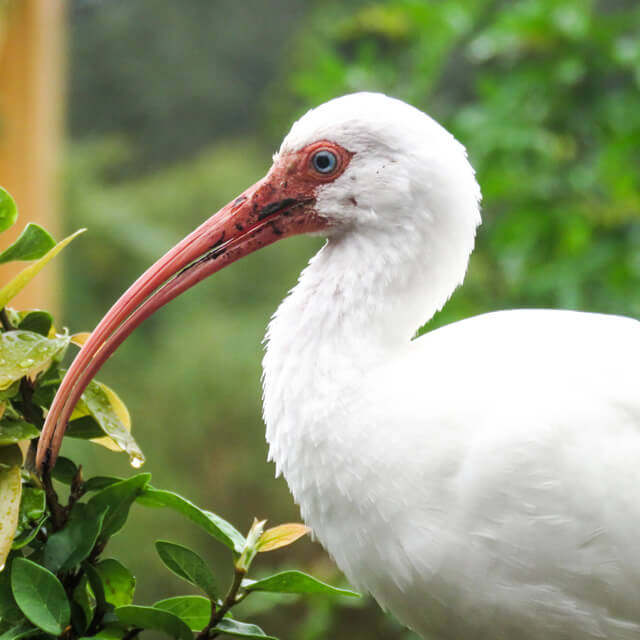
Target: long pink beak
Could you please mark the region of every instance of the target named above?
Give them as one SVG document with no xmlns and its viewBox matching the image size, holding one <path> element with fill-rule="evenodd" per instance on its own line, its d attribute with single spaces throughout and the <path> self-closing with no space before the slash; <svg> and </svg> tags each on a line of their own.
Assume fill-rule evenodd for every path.
<svg viewBox="0 0 640 640">
<path fill-rule="evenodd" d="M 48 414 L 39 442 L 36 460 L 36 467 L 41 473 L 51 469 L 55 464 L 69 418 L 80 397 L 101 366 L 135 328 L 158 309 L 203 279 L 248 254 L 287 236 L 320 230 L 327 224 L 313 212 L 314 194 L 306 186 L 279 174 L 275 169 L 219 211 L 174 247 L 138 278 L 105 315 L 79 353 L 65 376 Z"/>
</svg>

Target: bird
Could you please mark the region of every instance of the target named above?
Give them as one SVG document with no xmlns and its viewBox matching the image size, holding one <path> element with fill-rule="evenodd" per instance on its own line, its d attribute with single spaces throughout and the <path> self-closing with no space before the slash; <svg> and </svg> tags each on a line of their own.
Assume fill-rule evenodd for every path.
<svg viewBox="0 0 640 640">
<path fill-rule="evenodd" d="M 52 468 L 73 406 L 99 367 L 146 317 L 199 281 L 265 245 L 298 234 L 322 235 L 327 239 L 268 323 L 263 369 L 263 412 L 270 459 L 286 480 L 304 520 L 350 582 L 426 640 L 640 639 L 640 499 L 640 322 L 630 317 L 551 309 L 502 310 L 467 318 L 416 336 L 417 330 L 440 310 L 464 279 L 479 224 L 481 192 L 464 146 L 431 117 L 403 101 L 378 93 L 361 92 L 337 97 L 310 110 L 291 126 L 266 176 L 222 208 L 145 272 L 107 313 L 75 359 L 48 414 L 36 461 L 41 470 Z"/>
</svg>

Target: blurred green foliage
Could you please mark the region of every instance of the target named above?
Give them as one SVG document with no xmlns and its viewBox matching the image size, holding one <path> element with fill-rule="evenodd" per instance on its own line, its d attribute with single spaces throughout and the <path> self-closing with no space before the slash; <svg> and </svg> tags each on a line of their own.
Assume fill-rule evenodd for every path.
<svg viewBox="0 0 640 640">
<path fill-rule="evenodd" d="M 285 39 L 268 81 L 250 100 L 267 116 L 246 126 L 246 104 L 237 103 L 236 123 L 212 113 L 213 145 L 189 156 L 185 145 L 179 164 L 173 164 L 172 149 L 150 143 L 164 168 L 130 179 L 117 179 L 121 166 L 134 163 L 147 136 L 179 138 L 192 127 L 185 110 L 170 125 L 154 111 L 165 103 L 156 83 L 137 79 L 146 104 L 140 115 L 144 137 L 136 135 L 136 127 L 85 127 L 84 132 L 120 131 L 122 136 L 74 143 L 70 150 L 65 203 L 70 225 L 91 228 L 68 258 L 66 310 L 79 326 L 92 326 L 120 292 L 145 267 L 204 218 L 266 172 L 269 156 L 292 122 L 309 107 L 345 92 L 376 89 L 403 98 L 434 116 L 466 145 L 483 191 L 483 223 L 466 282 L 429 327 L 490 310 L 513 307 L 563 307 L 640 316 L 640 5 L 632 0 L 556 0 L 352 1 L 305 2 L 305 19 L 278 37 Z M 260 341 L 269 316 L 319 242 L 301 237 L 264 250 L 189 292 L 149 321 L 121 349 L 101 377 L 123 390 L 155 478 L 239 523 L 261 509 L 284 520 L 295 520 L 296 510 L 282 480 L 273 481 L 273 467 L 264 462 L 266 451 L 260 417 Z M 292 602 L 282 619 L 265 621 L 256 608 L 257 620 L 284 638 L 413 638 L 370 605 L 337 608 L 325 603 L 305 609 Z M 318 576 L 333 579 L 331 564 L 319 547 L 305 541 L 292 551 Z M 166 67 L 167 95 L 182 92 L 181 73 L 202 78 L 200 68 L 185 58 L 185 68 Z M 135 535 L 126 542 L 142 576 L 158 565 L 156 559 L 138 550 Z M 90 107 L 103 97 L 95 77 L 93 101 L 82 107 L 80 87 L 72 96 L 72 113 L 90 119 Z M 146 578 L 149 601 L 171 594 L 165 579 Z M 109 55 L 110 49 L 88 45 L 74 68 Z M 260 15 L 266 33 L 287 17 L 281 12 Z M 108 20 L 115 3 L 96 3 L 94 20 Z M 141 528 L 170 526 L 166 521 L 135 514 Z M 264 39 L 244 43 L 255 59 L 264 55 Z M 243 71 L 231 58 L 221 62 L 227 73 Z M 242 37 L 242 27 L 230 27 L 224 38 Z M 109 100 L 118 91 L 108 84 Z"/>
</svg>

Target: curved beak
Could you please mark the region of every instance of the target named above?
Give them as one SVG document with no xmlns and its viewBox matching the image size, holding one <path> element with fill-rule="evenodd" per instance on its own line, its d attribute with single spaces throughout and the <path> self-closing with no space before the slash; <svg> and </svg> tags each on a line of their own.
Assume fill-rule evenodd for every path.
<svg viewBox="0 0 640 640">
<path fill-rule="evenodd" d="M 47 417 L 39 442 L 35 467 L 41 472 L 46 472 L 55 464 L 69 417 L 80 397 L 101 366 L 135 328 L 158 309 L 200 281 L 242 257 L 287 236 L 321 230 L 327 223 L 313 212 L 314 194 L 298 185 L 287 188 L 287 179 L 281 179 L 276 170 L 272 170 L 269 174 L 224 207 L 169 251 L 135 281 L 106 314 L 77 355 L 61 384 Z"/>
</svg>

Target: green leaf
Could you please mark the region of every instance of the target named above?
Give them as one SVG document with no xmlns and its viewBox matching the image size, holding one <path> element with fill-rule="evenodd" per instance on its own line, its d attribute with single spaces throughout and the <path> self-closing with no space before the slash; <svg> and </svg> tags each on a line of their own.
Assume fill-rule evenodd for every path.
<svg viewBox="0 0 640 640">
<path fill-rule="evenodd" d="M 82 564 L 87 578 L 89 586 L 96 602 L 96 608 L 104 612 L 107 608 L 107 602 L 103 583 L 100 575 L 92 564 L 86 562 Z"/>
<path fill-rule="evenodd" d="M 41 528 L 47 520 L 47 515 L 41 517 L 31 529 L 24 529 L 20 535 L 15 537 L 12 544 L 12 550 L 20 549 L 32 542 Z"/>
<path fill-rule="evenodd" d="M 11 299 L 15 297 L 44 267 L 53 258 L 63 249 L 79 234 L 85 231 L 85 229 L 80 229 L 57 244 L 41 258 L 24 269 L 0 290 L 0 308 L 5 307 Z"/>
<path fill-rule="evenodd" d="M 278 640 L 272 636 L 267 636 L 261 628 L 256 625 L 240 622 L 229 618 L 225 618 L 218 623 L 214 629 L 218 632 L 233 636 L 249 638 L 259 638 L 263 640 Z"/>
<path fill-rule="evenodd" d="M 39 519 L 44 513 L 46 505 L 46 499 L 44 490 L 36 487 L 24 487 L 22 495 L 20 516 L 24 519 L 24 522 L 29 522 Z"/>
<path fill-rule="evenodd" d="M 117 607 L 132 604 L 136 583 L 135 577 L 131 574 L 129 570 L 117 560 L 109 558 L 102 561 L 95 566 L 103 584 L 106 601 Z"/>
<path fill-rule="evenodd" d="M 0 571 L 4 566 L 12 545 L 19 519 L 22 485 L 21 480 L 20 469 L 17 465 L 6 469 L 0 469 Z"/>
<path fill-rule="evenodd" d="M 283 593 L 289 593 L 304 594 L 317 593 L 348 596 L 355 597 L 360 597 L 360 594 L 350 590 L 334 587 L 319 580 L 300 571 L 292 570 L 278 573 L 263 579 L 255 581 L 245 580 L 242 586 L 248 591 L 261 591 Z"/>
<path fill-rule="evenodd" d="M 24 230 L 12 245 L 0 253 L 0 264 L 17 260 L 26 261 L 35 260 L 41 258 L 56 245 L 54 238 L 42 227 L 34 223 L 28 223 Z"/>
<path fill-rule="evenodd" d="M 99 491 L 119 482 L 123 482 L 123 478 L 107 476 L 95 476 L 89 479 L 83 484 L 85 492 L 90 492 Z"/>
<path fill-rule="evenodd" d="M 18 213 L 16 205 L 11 195 L 4 188 L 0 187 L 0 232 L 4 231 L 12 226 L 17 219 Z"/>
<path fill-rule="evenodd" d="M 202 558 L 192 550 L 180 545 L 165 541 L 155 541 L 156 549 L 163 563 L 173 572 L 187 581 L 199 587 L 213 600 L 217 600 L 217 588 L 214 576 Z"/>
<path fill-rule="evenodd" d="M 0 389 L 7 389 L 16 381 L 28 375 L 32 375 L 45 368 L 52 359 L 63 351 L 68 346 L 70 337 L 61 335 L 50 339 L 30 331 L 14 330 L 0 334 Z"/>
<path fill-rule="evenodd" d="M 209 622 L 211 618 L 211 601 L 205 597 L 194 595 L 173 597 L 158 601 L 152 607 L 168 611 L 183 620 L 189 627 L 192 631 L 201 631 Z"/>
<path fill-rule="evenodd" d="M 113 625 L 108 625 L 96 634 L 90 637 L 93 640 L 97 639 L 102 640 L 122 640 L 126 632 L 120 627 L 112 626 Z M 78 640 L 89 640 L 89 638 L 81 638 Z"/>
<path fill-rule="evenodd" d="M 78 472 L 78 468 L 73 461 L 68 458 L 60 456 L 57 460 L 54 468 L 52 469 L 51 474 L 54 479 L 64 484 L 69 485 L 72 483 Z"/>
<path fill-rule="evenodd" d="M 38 374 L 35 387 L 32 398 L 32 402 L 37 405 L 47 409 L 50 407 L 58 387 L 62 379 L 62 372 L 59 365 L 59 360 L 64 354 L 63 350 L 55 358 L 47 370 Z"/>
<path fill-rule="evenodd" d="M 4 416 L 0 421 L 0 446 L 16 443 L 22 440 L 29 440 L 39 436 L 40 432 L 35 426 L 30 423 L 20 420 L 12 420 Z"/>
<path fill-rule="evenodd" d="M 24 620 L 24 616 L 15 601 L 11 588 L 11 580 L 10 576 L 12 563 L 15 558 L 21 556 L 13 551 L 8 557 L 5 567 L 0 573 L 0 620 L 13 624 L 17 623 Z"/>
<path fill-rule="evenodd" d="M 126 625 L 131 626 L 162 631 L 175 638 L 179 638 L 182 640 L 193 640 L 193 635 L 189 627 L 177 616 L 164 610 L 144 606 L 128 605 L 115 609 L 115 614 L 120 621 Z"/>
<path fill-rule="evenodd" d="M 89 593 L 88 580 L 87 575 L 83 576 L 73 592 L 71 604 L 71 622 L 77 634 L 81 634 L 85 632 L 89 625 L 93 617 L 93 609 Z"/>
<path fill-rule="evenodd" d="M 99 539 L 104 540 L 118 532 L 125 523 L 131 506 L 149 482 L 152 475 L 148 474 L 140 474 L 113 484 L 97 492 L 87 503 L 95 508 L 97 512 L 106 511 Z"/>
<path fill-rule="evenodd" d="M 35 625 L 46 632 L 55 635 L 60 635 L 69 622 L 70 616 L 70 607 L 63 586 L 53 573 L 29 560 L 24 558 L 17 558 L 13 561 L 11 575 L 12 591 L 17 604 L 28 619 Z"/>
<path fill-rule="evenodd" d="M 21 449 L 17 444 L 13 444 L 1 447 L 0 448 L 0 468 L 4 468 L 7 469 L 14 466 L 22 467 L 23 459 L 23 455 Z"/>
<path fill-rule="evenodd" d="M 70 569 L 79 564 L 90 554 L 99 536 L 105 517 L 107 509 L 104 505 L 97 505 L 89 503 L 76 503 L 64 528 L 56 532 L 50 536 L 43 550 L 42 564 L 52 571 L 56 573 L 62 570 Z"/>
<path fill-rule="evenodd" d="M 18 640 L 32 636 L 41 632 L 40 631 L 27 622 L 22 622 L 12 627 L 0 635 L 0 640 Z"/>
<path fill-rule="evenodd" d="M 46 311 L 38 310 L 33 310 L 26 313 L 17 328 L 21 330 L 31 331 L 47 337 L 53 325 L 53 318 L 51 314 Z"/>
<path fill-rule="evenodd" d="M 20 382 L 21 381 L 17 380 L 4 390 L 0 390 L 0 402 L 11 399 L 19 393 L 20 389 Z"/>
<path fill-rule="evenodd" d="M 245 541 L 244 537 L 228 522 L 212 512 L 201 509 L 183 497 L 175 493 L 149 487 L 138 497 L 138 502 L 145 506 L 154 508 L 165 507 L 170 508 L 185 516 L 215 538 L 237 553 L 242 551 Z"/>
<path fill-rule="evenodd" d="M 26 529 L 30 529 L 33 522 L 41 519 L 45 512 L 46 500 L 44 491 L 40 488 L 27 487 L 23 487 L 20 506 L 19 520 L 17 530 L 17 535 Z"/>
<path fill-rule="evenodd" d="M 144 461 L 144 455 L 113 405 L 115 400 L 122 404 L 113 391 L 99 382 L 92 381 L 82 395 L 77 407 L 80 412 L 87 413 L 95 419 L 104 434 L 110 438 L 122 449 L 127 452 L 131 461 L 138 468 Z"/>
<path fill-rule="evenodd" d="M 89 415 L 86 415 L 69 422 L 67 429 L 64 436 L 79 439 L 90 439 L 104 436 L 104 432 L 96 420 L 96 419 Z"/>
</svg>

